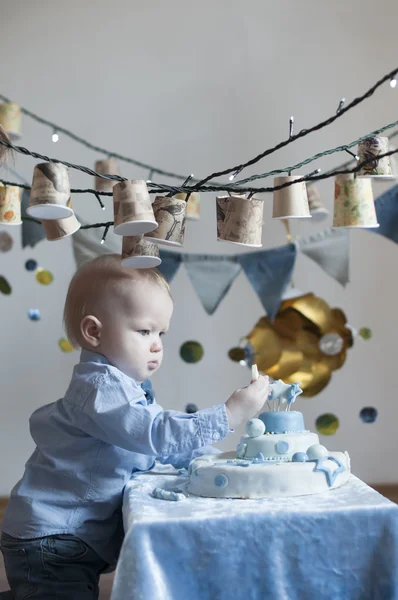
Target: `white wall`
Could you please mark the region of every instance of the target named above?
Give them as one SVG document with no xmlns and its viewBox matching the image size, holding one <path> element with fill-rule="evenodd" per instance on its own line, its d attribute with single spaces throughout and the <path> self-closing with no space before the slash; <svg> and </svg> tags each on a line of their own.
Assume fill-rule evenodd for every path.
<svg viewBox="0 0 398 600">
<path fill-rule="evenodd" d="M 350 101 L 398 64 L 396 45 L 398 6 L 394 0 L 384 0 L 376 5 L 369 0 L 322 2 L 311 0 L 189 2 L 178 0 L 92 2 L 41 0 L 30 2 L 15 0 L 2 6 L 0 29 L 0 91 L 24 106 L 98 144 L 170 170 L 199 176 L 237 164 L 287 137 L 289 115 L 295 115 L 296 130 L 310 126 L 334 113 L 342 96 Z M 318 414 L 334 411 L 342 422 L 336 436 L 321 439 L 330 448 L 350 451 L 354 473 L 369 482 L 397 481 L 396 450 L 396 347 L 397 247 L 387 239 L 365 232 L 352 232 L 351 282 L 344 290 L 307 258 L 299 255 L 294 280 L 300 290 L 311 291 L 344 310 L 353 326 L 369 326 L 375 334 L 371 342 L 357 341 L 341 371 L 335 373 L 329 386 L 316 398 L 299 400 L 298 406 L 311 429 Z M 33 448 L 28 429 L 28 417 L 36 407 L 62 397 L 79 354 L 64 355 L 56 345 L 62 334 L 61 316 L 66 288 L 74 269 L 70 241 L 41 243 L 34 249 L 20 249 L 18 230 L 12 230 L 17 243 L 11 253 L 0 255 L 1 273 L 13 284 L 13 295 L 0 297 L 1 461 L 0 495 L 9 493 Z M 191 401 L 203 407 L 225 400 L 232 391 L 248 382 L 249 372 L 229 360 L 227 353 L 265 312 L 243 273 L 213 317 L 206 316 L 183 268 L 174 281 L 175 312 L 173 325 L 167 339 L 164 366 L 154 379 L 158 400 L 163 406 L 181 409 Z M 373 97 L 329 127 L 298 142 L 263 161 L 247 174 L 287 165 L 320 151 L 352 140 L 397 118 L 398 92 L 386 85 Z M 51 131 L 25 117 L 22 144 L 31 149 L 90 167 L 99 156 L 61 135 L 58 145 L 51 142 Z M 213 193 L 202 197 L 202 221 L 187 224 L 186 250 L 192 252 L 235 252 L 237 248 L 216 244 Z M 283 226 L 270 218 L 272 198 L 268 195 L 263 240 L 264 248 L 285 244 Z M 193 366 L 179 359 L 179 346 L 188 339 L 200 340 L 206 352 L 202 361 Z M 87 195 L 74 199 L 75 212 L 93 222 L 105 218 L 96 201 Z M 41 287 L 23 265 L 31 257 L 56 275 L 53 285 Z M 376 423 L 367 426 L 357 417 L 361 407 L 371 405 L 380 410 Z M 15 167 L 30 181 L 35 160 L 17 155 Z M 319 185 L 325 204 L 332 210 L 333 184 L 330 180 Z M 90 187 L 91 178 L 72 170 L 72 187 Z M 324 226 L 308 222 L 294 225 L 294 234 L 306 234 Z M 313 165 L 327 170 L 348 157 L 336 155 Z M 132 178 L 147 178 L 148 173 L 124 164 L 122 174 Z M 41 309 L 42 321 L 30 322 L 25 313 L 31 307 Z M 223 448 L 236 446 L 238 434 L 222 443 Z M 106 219 L 111 219 L 111 204 L 107 203 Z M 375 194 L 386 189 L 377 184 Z"/>
</svg>

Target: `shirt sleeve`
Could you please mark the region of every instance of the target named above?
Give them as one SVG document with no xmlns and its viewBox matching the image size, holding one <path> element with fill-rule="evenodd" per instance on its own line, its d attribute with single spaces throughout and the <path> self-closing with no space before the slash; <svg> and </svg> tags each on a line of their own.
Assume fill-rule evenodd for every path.
<svg viewBox="0 0 398 600">
<path fill-rule="evenodd" d="M 165 457 L 158 457 L 158 461 L 162 464 L 168 464 L 172 465 L 175 469 L 188 469 L 190 463 L 193 459 L 206 454 L 218 454 L 222 451 L 218 449 L 211 446 L 205 446 L 186 453 L 177 454 Z"/>
<path fill-rule="evenodd" d="M 229 432 L 226 408 L 224 403 L 189 414 L 173 410 L 164 410 L 155 402 L 147 404 L 144 392 L 140 386 L 130 386 L 111 375 L 98 379 L 89 394 L 81 410 L 79 427 L 88 434 L 105 442 L 133 452 L 160 457 L 168 457 L 175 454 L 190 453 L 196 449 L 224 439 Z"/>
</svg>

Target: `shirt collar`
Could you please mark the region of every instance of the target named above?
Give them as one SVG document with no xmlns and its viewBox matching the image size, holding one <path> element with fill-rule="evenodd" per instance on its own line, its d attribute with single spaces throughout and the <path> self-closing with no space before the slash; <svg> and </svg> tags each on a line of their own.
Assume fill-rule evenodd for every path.
<svg viewBox="0 0 398 600">
<path fill-rule="evenodd" d="M 103 355 L 99 353 L 84 349 L 82 349 L 80 357 L 80 362 L 92 362 L 102 364 L 111 364 L 109 360 Z"/>
<path fill-rule="evenodd" d="M 82 349 L 80 357 L 80 362 L 93 362 L 99 364 L 111 364 L 109 360 L 102 354 L 84 349 Z M 140 384 L 149 402 L 152 402 L 154 399 L 154 395 L 152 387 L 150 380 L 146 380 Z"/>
</svg>

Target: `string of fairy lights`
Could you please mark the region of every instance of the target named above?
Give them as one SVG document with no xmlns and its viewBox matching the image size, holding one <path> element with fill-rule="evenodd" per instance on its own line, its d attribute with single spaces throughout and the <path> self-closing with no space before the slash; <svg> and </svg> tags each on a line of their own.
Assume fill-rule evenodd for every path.
<svg viewBox="0 0 398 600">
<path fill-rule="evenodd" d="M 171 196 L 178 193 L 186 193 L 186 201 L 193 192 L 225 192 L 229 194 L 248 194 L 249 199 L 255 194 L 274 192 L 300 182 L 311 183 L 343 174 L 355 174 L 367 163 L 373 161 L 373 157 L 362 160 L 350 149 L 364 140 L 398 126 L 398 120 L 369 133 L 351 142 L 316 154 L 294 165 L 250 176 L 244 179 L 236 180 L 237 176 L 246 168 L 256 163 L 280 149 L 300 139 L 333 123 L 344 114 L 372 96 L 380 86 L 389 81 L 391 88 L 396 88 L 398 67 L 385 75 L 363 94 L 345 106 L 345 98 L 341 99 L 337 109 L 333 115 L 308 129 L 302 129 L 295 135 L 293 131 L 294 117 L 289 118 L 289 137 L 245 162 L 223 170 L 214 172 L 199 180 L 190 175 L 181 185 L 171 185 L 160 182 L 154 182 L 150 179 L 155 173 L 173 178 L 184 179 L 183 176 L 105 149 L 94 145 L 66 129 L 49 121 L 22 107 L 20 112 L 53 129 L 52 140 L 57 143 L 60 132 L 90 149 L 149 170 L 149 177 L 146 182 L 149 193 L 164 194 Z M 322 174 L 319 168 L 306 175 L 278 185 L 262 187 L 253 187 L 249 184 L 257 180 L 284 173 L 289 174 L 324 157 L 339 152 L 346 152 L 354 158 Z M 50 157 L 14 144 L 10 141 L 0 140 L 0 144 L 12 151 L 51 163 L 59 164 L 95 177 L 120 182 L 128 179 L 119 175 L 103 174 L 85 166 Z M 98 191 L 91 188 L 71 189 L 71 194 L 91 194 L 96 197 L 102 209 L 105 208 L 100 196 L 113 196 L 113 191 Z M 30 186 L 24 183 L 12 182 L 0 178 L 0 182 L 6 186 L 14 186 L 29 190 Z M 112 221 L 101 223 L 94 223 L 81 227 L 85 229 L 104 226 L 106 230 L 113 225 Z M 212 180 L 229 174 L 229 183 L 208 183 Z M 396 153 L 398 149 L 393 149 L 378 155 L 378 160 Z M 387 137 L 391 139 L 398 135 L 398 129 Z M 6 102 L 11 101 L 0 93 L 0 99 Z M 353 168 L 346 168 L 353 164 Z M 37 220 L 24 217 L 24 219 Z"/>
</svg>

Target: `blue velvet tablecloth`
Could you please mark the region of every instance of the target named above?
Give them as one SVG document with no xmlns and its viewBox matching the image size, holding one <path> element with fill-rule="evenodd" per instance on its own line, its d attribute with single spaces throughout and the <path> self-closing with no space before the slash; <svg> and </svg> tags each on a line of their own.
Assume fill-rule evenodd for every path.
<svg viewBox="0 0 398 600">
<path fill-rule="evenodd" d="M 125 489 L 123 513 L 126 533 L 115 576 L 111 600 L 398 600 L 398 507 L 352 475 L 346 486 L 318 495 L 293 498 L 244 500 L 209 499 L 190 496 L 178 503 L 153 498 L 150 493 L 156 487 L 168 489 L 185 486 L 186 478 L 164 473 L 143 473 L 131 479 Z"/>
</svg>

